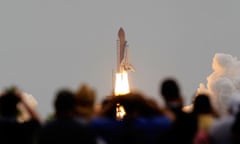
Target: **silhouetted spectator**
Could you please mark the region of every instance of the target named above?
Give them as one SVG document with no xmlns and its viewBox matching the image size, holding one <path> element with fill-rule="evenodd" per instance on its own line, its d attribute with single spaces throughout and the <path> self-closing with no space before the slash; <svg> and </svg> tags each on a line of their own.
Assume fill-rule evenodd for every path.
<svg viewBox="0 0 240 144">
<path fill-rule="evenodd" d="M 166 78 L 160 83 L 159 92 L 165 102 L 166 106 L 166 108 L 170 110 L 174 113 L 175 117 L 175 121 L 174 122 L 173 127 L 169 135 L 169 142 L 167 143 L 172 143 L 177 144 L 175 143 L 191 144 L 194 136 L 197 129 L 196 119 L 193 114 L 186 113 L 182 110 L 183 108 L 183 104 L 184 104 L 181 92 L 181 90 L 178 83 L 176 79 L 169 77 L 167 78 Z"/>
<path fill-rule="evenodd" d="M 40 119 L 36 111 L 30 107 L 26 101 L 24 100 L 22 92 L 15 87 L 14 87 L 4 91 L 2 95 L 0 97 L 0 141 L 1 144 L 14 144 L 18 143 L 31 144 L 35 142 L 35 138 L 38 130 L 40 128 L 41 122 L 40 124 Z M 21 103 L 22 105 L 30 115 L 30 119 L 26 121 L 20 122 L 17 119 L 20 113 L 20 112 L 17 106 L 17 105 Z"/>
<path fill-rule="evenodd" d="M 83 117 L 81 118 L 86 118 L 88 120 L 92 118 L 94 114 L 95 111 L 94 110 L 95 107 L 94 106 L 96 97 L 95 92 L 95 91 L 86 84 L 82 84 L 77 90 L 76 92 L 76 96 L 77 104 L 76 108 L 78 116 Z"/>
<path fill-rule="evenodd" d="M 238 98 L 234 100 L 234 103 L 232 107 L 233 112 L 235 115 L 234 114 L 234 119 L 231 129 L 231 134 L 232 132 L 231 136 L 232 144 L 239 144 L 240 142 L 240 98 L 238 97 L 236 97 Z M 238 96 L 240 95 L 236 95 Z"/>
<path fill-rule="evenodd" d="M 209 94 L 199 93 L 201 94 L 197 94 L 193 104 L 193 113 L 197 118 L 197 132 L 194 138 L 193 144 L 210 144 L 211 142 L 209 134 L 209 130 L 213 124 L 217 116 L 216 112 L 214 110 L 209 97 L 211 96 Z"/>
<path fill-rule="evenodd" d="M 38 139 L 39 144 L 70 144 L 77 143 L 82 144 L 80 143 L 89 144 L 94 144 L 96 141 L 95 136 L 94 136 L 92 131 L 87 123 L 85 119 L 77 118 L 75 109 L 76 105 L 76 100 L 74 94 L 69 90 L 65 89 L 61 89 L 56 95 L 56 97 L 54 103 L 55 113 L 55 117 L 51 120 L 47 121 L 43 126 L 40 132 L 39 139 Z"/>
<path fill-rule="evenodd" d="M 212 141 L 213 144 L 230 144 L 232 141 L 232 126 L 235 120 L 236 115 L 239 111 L 240 99 L 239 94 L 235 94 L 231 96 L 230 95 L 230 100 L 227 105 L 227 109 L 228 111 L 227 115 L 224 115 L 222 116 L 214 122 L 212 126 L 209 131 L 210 137 Z M 236 136 L 239 137 L 239 135 Z"/>
<path fill-rule="evenodd" d="M 240 134 L 240 113 L 239 111 L 235 117 L 234 123 L 233 123 L 231 131 L 232 131 L 232 135 L 231 140 L 232 138 L 232 144 L 239 144 L 240 142 L 240 136 L 239 138 Z"/>
<path fill-rule="evenodd" d="M 132 93 L 124 95 L 108 97 L 107 102 L 103 108 L 100 116 L 93 119 L 91 123 L 99 137 L 109 144 L 131 143 L 146 144 L 154 144 L 159 142 L 164 143 L 165 135 L 171 129 L 172 119 L 165 115 L 165 111 L 164 113 L 153 100 L 146 99 L 144 96 L 138 93 Z M 118 106 L 122 106 L 126 114 L 121 120 L 116 117 L 116 110 Z"/>
<path fill-rule="evenodd" d="M 193 105 L 193 114 L 197 116 L 198 126 L 198 130 L 201 130 L 208 131 L 210 127 L 211 127 L 218 115 L 217 114 L 215 110 L 214 110 L 209 97 L 211 95 L 205 94 L 198 94 L 195 99 Z"/>
</svg>

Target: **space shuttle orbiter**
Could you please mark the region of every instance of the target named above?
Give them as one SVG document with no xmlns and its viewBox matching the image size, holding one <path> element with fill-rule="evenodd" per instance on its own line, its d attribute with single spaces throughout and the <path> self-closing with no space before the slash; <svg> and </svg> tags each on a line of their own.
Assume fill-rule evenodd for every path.
<svg viewBox="0 0 240 144">
<path fill-rule="evenodd" d="M 133 66 L 129 63 L 129 56 L 127 41 L 125 39 L 125 33 L 123 29 L 124 28 L 120 28 L 118 32 L 117 49 L 117 72 L 121 72 L 120 73 L 124 71 L 132 71 L 134 72 L 135 70 Z"/>
</svg>

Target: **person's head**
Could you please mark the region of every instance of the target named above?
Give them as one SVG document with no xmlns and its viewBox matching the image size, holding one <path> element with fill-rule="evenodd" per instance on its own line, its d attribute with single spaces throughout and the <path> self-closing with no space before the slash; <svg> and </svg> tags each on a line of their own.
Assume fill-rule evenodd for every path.
<svg viewBox="0 0 240 144">
<path fill-rule="evenodd" d="M 132 92 L 127 94 L 119 96 L 114 96 L 108 97 L 104 107 L 103 107 L 102 111 L 101 116 L 112 118 L 116 118 L 116 106 L 118 107 L 122 106 L 121 107 L 125 109 L 123 110 L 127 113 L 126 114 L 123 119 L 130 119 L 135 118 L 139 116 L 144 117 L 150 117 L 158 115 L 162 115 L 162 111 L 155 101 L 149 98 L 145 98 L 147 97 L 141 93 L 137 92 Z"/>
<path fill-rule="evenodd" d="M 162 112 L 160 108 L 157 103 L 153 99 L 145 97 L 147 96 L 142 93 L 138 92 L 134 91 L 136 92 L 132 92 L 124 96 L 124 101 L 122 103 L 126 110 L 129 115 L 145 117 L 150 117 L 162 114 Z"/>
<path fill-rule="evenodd" d="M 182 100 L 180 88 L 178 83 L 176 79 L 169 77 L 167 78 L 165 78 L 160 85 L 159 92 L 165 102 L 167 106 L 168 107 L 170 108 L 179 107 L 179 108 L 183 106 L 183 102 Z"/>
<path fill-rule="evenodd" d="M 18 96 L 18 94 L 15 89 L 9 89 L 5 91 L 0 97 L 0 112 L 1 116 L 4 116 L 17 117 L 17 116 L 19 112 L 18 107 L 17 109 L 17 105 L 20 101 L 20 96 Z"/>
<path fill-rule="evenodd" d="M 161 84 L 160 93 L 166 101 L 167 100 L 172 100 L 176 99 L 180 97 L 180 90 L 179 86 L 177 82 L 174 78 L 167 78 L 163 80 Z"/>
<path fill-rule="evenodd" d="M 213 113 L 214 111 L 210 100 L 209 95 L 202 93 L 200 94 L 198 94 L 195 99 L 193 105 L 193 112 L 196 114 L 202 114 Z"/>
<path fill-rule="evenodd" d="M 77 107 L 77 113 L 80 114 L 78 115 L 86 118 L 90 118 L 93 115 L 94 111 L 94 106 L 96 97 L 95 92 L 95 91 L 86 84 L 82 84 L 77 90 L 76 93 Z"/>
<path fill-rule="evenodd" d="M 76 102 L 75 97 L 73 92 L 67 89 L 63 89 L 59 90 L 56 94 L 54 104 L 55 111 L 56 117 L 66 117 L 73 116 L 75 111 L 73 110 L 75 110 Z"/>
</svg>

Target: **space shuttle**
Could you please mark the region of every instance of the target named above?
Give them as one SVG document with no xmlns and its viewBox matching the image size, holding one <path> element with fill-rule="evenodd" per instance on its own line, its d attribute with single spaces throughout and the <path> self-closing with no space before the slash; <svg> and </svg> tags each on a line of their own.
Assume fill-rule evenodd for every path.
<svg viewBox="0 0 240 144">
<path fill-rule="evenodd" d="M 130 71 L 135 72 L 135 68 L 129 63 L 129 52 L 127 42 L 125 39 L 125 33 L 123 29 L 124 28 L 120 28 L 118 32 L 117 49 L 117 71 L 118 73 L 122 73 L 124 71 Z"/>
</svg>

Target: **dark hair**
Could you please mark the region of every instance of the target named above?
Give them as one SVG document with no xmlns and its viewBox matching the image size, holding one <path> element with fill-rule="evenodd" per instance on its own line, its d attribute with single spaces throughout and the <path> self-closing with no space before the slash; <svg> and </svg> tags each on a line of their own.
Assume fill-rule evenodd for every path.
<svg viewBox="0 0 240 144">
<path fill-rule="evenodd" d="M 202 113 L 200 114 L 205 113 L 212 113 L 213 111 L 213 109 L 208 95 L 206 94 L 201 94 L 197 95 L 197 96 L 194 101 L 194 107 L 193 112 L 197 114 Z"/>
<path fill-rule="evenodd" d="M 0 98 L 0 114 L 3 116 L 17 116 L 18 112 L 19 112 L 17 108 L 17 105 L 20 101 L 20 99 L 18 95 L 15 91 L 11 90 L 6 90 L 6 92 L 4 92 Z"/>
<path fill-rule="evenodd" d="M 68 112 L 73 110 L 76 102 L 75 99 L 73 92 L 69 91 L 71 90 L 64 89 L 62 89 L 58 91 L 56 95 L 56 98 L 54 102 L 55 111 L 58 113 L 60 112 L 60 113 L 64 112 Z"/>
<path fill-rule="evenodd" d="M 146 98 L 146 96 L 138 92 L 132 92 L 130 93 L 125 95 L 108 97 L 108 98 L 102 111 L 101 116 L 109 117 L 111 118 L 115 118 L 116 114 L 116 106 L 119 104 L 124 107 L 125 110 L 127 114 L 126 116 L 127 120 L 128 118 L 132 118 L 138 116 L 146 117 L 150 117 L 158 115 L 163 115 L 162 110 L 157 104 L 154 100 Z"/>
<path fill-rule="evenodd" d="M 167 79 L 163 80 L 162 84 L 160 86 L 160 93 L 163 97 L 164 99 L 169 100 L 177 98 L 181 97 L 180 96 L 180 90 L 179 86 L 177 82 L 174 78 L 165 78 Z"/>
</svg>

